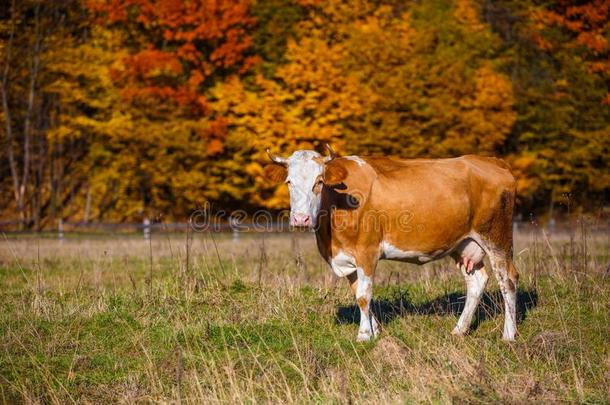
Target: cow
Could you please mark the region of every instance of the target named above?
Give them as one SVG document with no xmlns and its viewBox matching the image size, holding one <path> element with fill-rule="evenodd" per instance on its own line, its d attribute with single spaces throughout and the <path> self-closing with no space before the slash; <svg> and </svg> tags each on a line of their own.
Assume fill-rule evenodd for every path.
<svg viewBox="0 0 610 405">
<path fill-rule="evenodd" d="M 360 310 L 360 322 L 357 341 L 369 341 L 378 335 L 380 327 L 371 310 L 373 279 L 378 261 L 383 259 L 422 264 L 450 256 L 463 275 L 467 290 L 465 305 L 452 334 L 462 336 L 467 333 L 489 277 L 483 259 L 487 255 L 503 296 L 505 315 L 502 338 L 507 341 L 514 341 L 517 330 L 516 317 L 518 274 L 512 259 L 513 251 L 512 218 L 516 184 L 508 164 L 499 159 L 473 155 L 441 159 L 402 159 L 390 157 L 339 156 L 327 145 L 329 155 L 323 156 L 314 150 L 297 150 L 287 159 L 267 152 L 272 162 L 264 168 L 265 177 L 272 182 L 285 182 L 289 188 L 290 202 L 290 225 L 314 229 L 319 252 L 337 276 L 347 278 Z"/>
</svg>

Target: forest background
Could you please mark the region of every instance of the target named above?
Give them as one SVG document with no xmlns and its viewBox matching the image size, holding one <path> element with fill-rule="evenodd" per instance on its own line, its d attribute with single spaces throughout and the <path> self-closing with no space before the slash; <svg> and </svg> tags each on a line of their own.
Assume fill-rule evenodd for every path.
<svg viewBox="0 0 610 405">
<path fill-rule="evenodd" d="M 500 156 L 509 162 L 518 181 L 517 211 L 520 218 L 565 216 L 570 213 L 602 213 L 610 199 L 610 0 L 354 0 L 332 1 L 302 0 L 4 0 L 0 6 L 0 223 L 32 230 L 54 227 L 58 220 L 77 222 L 140 222 L 145 218 L 180 222 L 205 201 L 222 210 L 284 209 L 288 204 L 287 188 L 269 184 L 262 177 L 267 147 L 281 155 L 303 148 L 321 150 L 327 142 L 342 154 L 389 155 L 404 157 L 449 157 L 472 153 Z"/>
</svg>

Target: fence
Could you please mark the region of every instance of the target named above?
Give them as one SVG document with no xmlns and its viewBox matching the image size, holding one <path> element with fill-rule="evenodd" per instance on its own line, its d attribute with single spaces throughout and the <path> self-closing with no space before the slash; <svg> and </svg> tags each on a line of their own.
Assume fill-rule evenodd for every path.
<svg viewBox="0 0 610 405">
<path fill-rule="evenodd" d="M 211 223 L 204 227 L 193 222 L 167 223 L 154 222 L 147 219 L 140 223 L 102 223 L 58 221 L 56 230 L 48 230 L 38 233 L 43 236 L 62 239 L 67 235 L 134 235 L 141 234 L 143 238 L 148 239 L 151 234 L 195 232 L 232 233 L 235 239 L 239 239 L 239 234 L 246 233 L 280 233 L 289 232 L 294 229 L 289 226 L 288 221 L 266 221 L 264 223 L 248 221 L 234 222 L 228 221 Z M 597 234 L 610 235 L 610 221 L 603 219 L 581 217 L 573 220 L 556 222 L 550 221 L 544 224 L 540 224 L 533 221 L 514 221 L 513 226 L 513 233 L 529 233 L 544 230 L 548 233 L 569 235 L 581 232 L 585 227 L 588 234 L 592 235 Z M 30 230 L 22 231 L 16 230 L 17 221 L 0 222 L 0 233 L 17 236 L 37 233 Z"/>
</svg>

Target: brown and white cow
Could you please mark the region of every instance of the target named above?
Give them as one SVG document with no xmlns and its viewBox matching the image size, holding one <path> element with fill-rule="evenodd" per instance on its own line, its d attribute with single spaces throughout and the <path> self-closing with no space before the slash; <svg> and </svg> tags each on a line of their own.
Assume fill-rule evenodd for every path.
<svg viewBox="0 0 610 405">
<path fill-rule="evenodd" d="M 358 341 L 367 341 L 378 334 L 378 324 L 370 310 L 374 272 L 379 259 L 387 259 L 422 264 L 448 256 L 452 257 L 465 278 L 467 289 L 465 307 L 452 333 L 460 336 L 467 332 L 488 279 L 483 259 L 487 254 L 505 301 L 504 340 L 514 340 L 516 332 L 516 291 L 518 275 L 512 260 L 512 216 L 515 193 L 515 181 L 506 163 L 499 159 L 471 155 L 447 159 L 402 159 L 383 157 L 336 156 L 329 146 L 330 156 L 324 157 L 312 150 L 298 150 L 286 159 L 269 154 L 273 162 L 265 168 L 265 177 L 274 182 L 284 181 L 289 187 L 291 210 L 290 221 L 293 226 L 314 227 L 319 251 L 338 276 L 347 277 L 361 312 Z"/>
</svg>

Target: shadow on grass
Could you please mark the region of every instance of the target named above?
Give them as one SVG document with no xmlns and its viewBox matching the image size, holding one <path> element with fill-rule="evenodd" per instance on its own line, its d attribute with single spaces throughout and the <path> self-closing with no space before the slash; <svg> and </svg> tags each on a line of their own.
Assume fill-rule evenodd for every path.
<svg viewBox="0 0 610 405">
<path fill-rule="evenodd" d="M 420 304 L 413 304 L 404 290 L 393 299 L 387 299 L 373 300 L 372 310 L 377 319 L 383 324 L 387 324 L 397 317 L 408 315 L 459 315 L 463 310 L 466 296 L 464 292 L 451 292 L 427 302 Z M 501 292 L 497 290 L 484 294 L 477 309 L 471 330 L 475 330 L 481 322 L 502 315 L 504 311 L 504 305 Z M 518 322 L 522 322 L 526 317 L 527 311 L 537 306 L 538 294 L 536 290 L 523 290 L 519 289 L 517 293 L 517 312 Z M 337 307 L 336 320 L 338 324 L 360 323 L 360 312 L 356 304 L 346 306 Z"/>
</svg>

